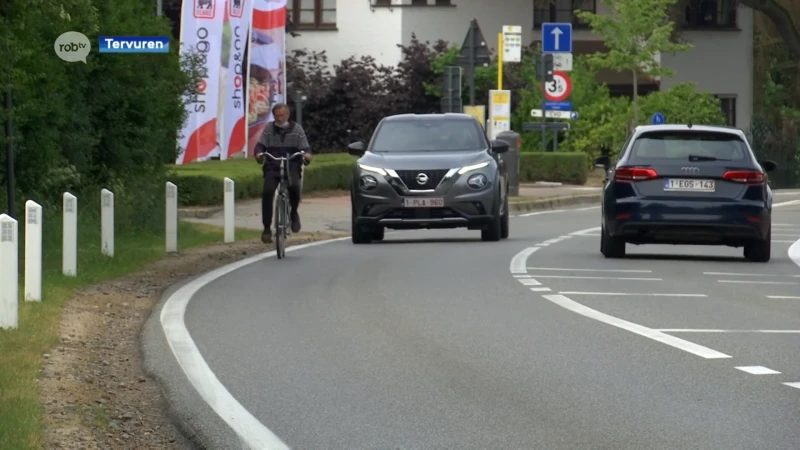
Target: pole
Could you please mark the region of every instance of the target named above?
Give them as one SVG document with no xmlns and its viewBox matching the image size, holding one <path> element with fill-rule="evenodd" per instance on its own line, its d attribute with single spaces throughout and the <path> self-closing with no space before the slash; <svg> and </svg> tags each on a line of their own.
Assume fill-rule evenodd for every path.
<svg viewBox="0 0 800 450">
<path fill-rule="evenodd" d="M 157 15 L 158 17 L 162 16 L 163 10 L 163 0 L 157 0 Z"/>
<path fill-rule="evenodd" d="M 498 34 L 498 61 L 497 82 L 498 90 L 503 90 L 503 69 L 504 65 L 503 42 L 503 34 L 502 32 Z"/>
<path fill-rule="evenodd" d="M 541 83 L 542 98 L 541 103 L 542 117 L 541 128 L 542 142 L 541 140 L 542 147 L 542 151 L 545 152 L 547 151 L 546 142 L 546 102 L 545 94 L 546 90 L 547 66 L 545 62 L 545 53 L 542 51 L 541 56 L 542 69 L 541 72 L 542 76 Z"/>
<path fill-rule="evenodd" d="M 8 215 L 15 219 L 15 178 L 14 155 L 14 149 L 12 141 L 12 104 L 11 81 L 9 78 L 5 91 L 5 109 L 8 115 L 6 122 L 7 154 L 7 173 L 6 173 L 8 196 Z"/>
<path fill-rule="evenodd" d="M 476 31 L 477 31 L 473 20 L 473 25 L 470 32 L 472 37 L 470 45 L 469 56 L 469 64 L 468 62 L 469 71 L 470 99 L 470 106 L 474 106 L 475 102 L 475 56 L 476 48 L 475 50 Z"/>
</svg>

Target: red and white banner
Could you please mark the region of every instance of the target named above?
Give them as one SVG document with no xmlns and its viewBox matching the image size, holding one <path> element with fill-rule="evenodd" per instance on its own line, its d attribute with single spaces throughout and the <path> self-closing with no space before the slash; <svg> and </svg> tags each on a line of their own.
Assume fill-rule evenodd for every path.
<svg viewBox="0 0 800 450">
<path fill-rule="evenodd" d="M 218 127 L 217 119 L 220 95 L 220 66 L 225 0 L 184 0 L 182 7 L 181 24 L 181 52 L 196 50 L 202 57 L 201 77 L 196 92 L 187 99 L 188 117 L 184 125 L 179 139 L 180 151 L 176 164 L 182 164 L 205 160 L 219 149 L 217 137 Z"/>
<path fill-rule="evenodd" d="M 252 0 L 227 0 L 225 33 L 230 35 L 230 45 L 228 49 L 228 58 L 223 69 L 225 74 L 224 79 L 223 109 L 221 149 L 221 159 L 226 159 L 238 153 L 245 154 L 247 139 L 247 126 L 245 112 L 246 104 L 244 78 L 246 64 L 245 53 L 252 13 Z"/>
<path fill-rule="evenodd" d="M 252 24 L 250 34 L 250 44 L 248 56 L 249 76 L 247 112 L 248 136 L 248 156 L 253 156 L 254 148 L 266 123 L 272 120 L 271 108 L 277 103 L 286 103 L 285 62 L 285 27 L 287 15 L 287 0 L 253 0 Z"/>
</svg>

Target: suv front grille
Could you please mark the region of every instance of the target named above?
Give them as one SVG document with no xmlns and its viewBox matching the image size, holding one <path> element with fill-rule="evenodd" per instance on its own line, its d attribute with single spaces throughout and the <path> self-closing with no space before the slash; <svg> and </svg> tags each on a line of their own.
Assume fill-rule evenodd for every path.
<svg viewBox="0 0 800 450">
<path fill-rule="evenodd" d="M 447 207 L 443 207 L 441 208 L 397 208 L 385 216 L 386 219 L 442 219 L 460 217 L 462 217 L 452 209 Z"/>
<path fill-rule="evenodd" d="M 439 184 L 450 169 L 445 169 L 443 170 L 397 170 L 396 172 L 408 189 L 413 190 L 424 190 L 435 189 Z M 425 174 L 428 178 L 426 183 L 420 184 L 417 179 L 420 174 Z"/>
</svg>

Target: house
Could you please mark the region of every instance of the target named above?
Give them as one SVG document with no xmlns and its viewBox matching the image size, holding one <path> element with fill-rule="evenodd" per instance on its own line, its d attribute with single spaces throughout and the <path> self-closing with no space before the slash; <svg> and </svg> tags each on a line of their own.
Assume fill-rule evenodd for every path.
<svg viewBox="0 0 800 450">
<path fill-rule="evenodd" d="M 409 44 L 413 32 L 421 41 L 442 39 L 460 45 L 463 41 L 471 19 L 476 17 L 491 48 L 496 48 L 496 37 L 504 25 L 522 25 L 523 42 L 539 42 L 542 22 L 571 22 L 573 26 L 573 54 L 603 52 L 602 40 L 572 11 L 577 9 L 603 14 L 609 11 L 600 0 L 337 0 L 289 0 L 291 22 L 294 29 L 301 36 L 287 38 L 287 50 L 305 48 L 318 51 L 325 50 L 331 64 L 354 55 L 372 55 L 380 64 L 395 65 L 402 58 L 398 43 Z M 673 16 L 681 39 L 693 44 L 694 48 L 684 53 L 659 55 L 660 62 L 676 72 L 673 77 L 656 80 L 639 80 L 639 92 L 643 94 L 688 81 L 696 83 L 698 89 L 708 91 L 719 97 L 729 125 L 749 129 L 753 106 L 753 10 L 742 6 L 735 0 L 678 0 Z M 598 75 L 598 80 L 607 83 L 615 95 L 631 95 L 633 83 L 631 74 L 606 71 Z"/>
</svg>

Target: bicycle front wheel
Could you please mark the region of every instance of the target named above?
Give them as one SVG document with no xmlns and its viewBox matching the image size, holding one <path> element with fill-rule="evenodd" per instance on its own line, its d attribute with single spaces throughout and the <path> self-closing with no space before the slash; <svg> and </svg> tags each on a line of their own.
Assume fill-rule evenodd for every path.
<svg viewBox="0 0 800 450">
<path fill-rule="evenodd" d="M 280 259 L 284 258 L 285 254 L 286 236 L 287 223 L 286 208 L 284 205 L 287 201 L 286 197 L 281 193 L 278 197 L 275 207 L 276 231 L 276 249 L 277 257 Z"/>
</svg>

